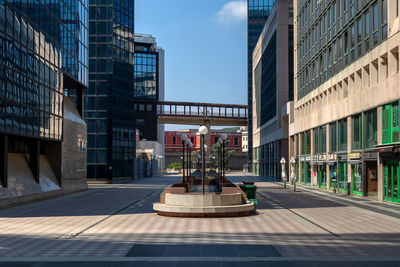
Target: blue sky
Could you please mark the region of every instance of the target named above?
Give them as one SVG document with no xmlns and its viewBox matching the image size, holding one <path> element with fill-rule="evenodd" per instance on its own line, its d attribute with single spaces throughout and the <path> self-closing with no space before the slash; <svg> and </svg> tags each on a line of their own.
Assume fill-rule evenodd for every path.
<svg viewBox="0 0 400 267">
<path fill-rule="evenodd" d="M 157 40 L 158 45 L 164 48 L 166 55 L 166 100 L 239 104 L 247 104 L 247 44 L 246 1 L 212 0 L 197 1 L 191 0 L 135 0 L 135 32 L 140 33 L 152 34 Z M 173 126 L 168 125 L 167 130 L 187 128 L 189 126 Z"/>
</svg>

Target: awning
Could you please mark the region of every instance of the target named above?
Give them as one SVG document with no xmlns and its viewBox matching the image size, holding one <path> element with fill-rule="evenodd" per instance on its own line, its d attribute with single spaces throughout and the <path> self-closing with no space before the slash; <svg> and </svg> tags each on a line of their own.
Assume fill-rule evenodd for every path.
<svg viewBox="0 0 400 267">
<path fill-rule="evenodd" d="M 395 152 L 395 148 L 399 148 L 400 146 L 400 144 L 386 144 L 382 145 L 375 145 L 374 147 L 374 151 L 381 152 Z"/>
</svg>

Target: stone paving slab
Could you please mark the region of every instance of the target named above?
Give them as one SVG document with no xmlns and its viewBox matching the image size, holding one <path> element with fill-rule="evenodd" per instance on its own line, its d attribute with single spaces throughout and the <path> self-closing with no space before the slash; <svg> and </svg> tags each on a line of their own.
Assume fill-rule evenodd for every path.
<svg viewBox="0 0 400 267">
<path fill-rule="evenodd" d="M 148 258 L 153 259 L 157 246 L 189 245 L 202 247 L 210 256 L 199 257 L 204 260 L 209 257 L 222 264 L 234 266 L 241 257 L 231 257 L 232 250 L 215 249 L 219 246 L 233 247 L 248 246 L 272 247 L 285 259 L 296 257 L 310 257 L 309 266 L 313 266 L 314 259 L 340 259 L 350 257 L 360 259 L 366 258 L 373 259 L 383 258 L 388 259 L 399 256 L 400 246 L 400 220 L 394 217 L 300 192 L 295 193 L 282 189 L 280 185 L 249 176 L 237 176 L 228 177 L 233 181 L 255 180 L 258 188 L 258 202 L 257 215 L 234 218 L 176 218 L 157 216 L 152 209 L 153 202 L 159 201 L 159 194 L 167 184 L 172 184 L 178 177 L 165 177 L 139 180 L 132 184 L 100 186 L 93 188 L 87 192 L 0 211 L 0 261 L 8 259 L 20 260 L 24 258 L 37 259 L 54 259 L 58 258 L 75 259 L 112 258 L 119 262 L 122 258 L 137 259 L 125 256 L 136 245 L 142 246 L 144 253 L 148 253 Z M 252 262 L 270 263 L 268 259 L 262 259 L 268 252 L 258 254 L 257 249 L 250 249 L 249 253 L 255 253 Z M 171 266 L 172 259 L 161 257 L 159 261 Z M 191 263 L 194 259 L 186 258 Z"/>
</svg>

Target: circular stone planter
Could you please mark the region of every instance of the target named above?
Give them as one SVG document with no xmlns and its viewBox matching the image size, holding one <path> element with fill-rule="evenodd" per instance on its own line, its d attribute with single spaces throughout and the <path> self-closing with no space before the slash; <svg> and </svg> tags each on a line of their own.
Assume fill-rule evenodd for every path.
<svg viewBox="0 0 400 267">
<path fill-rule="evenodd" d="M 238 193 L 228 194 L 189 194 L 191 193 L 183 194 L 179 194 L 167 193 L 165 196 L 165 203 L 154 203 L 153 208 L 160 215 L 178 217 L 221 217 L 244 216 L 249 215 L 254 213 L 254 204 L 249 202 L 243 203 L 242 194 Z"/>
</svg>

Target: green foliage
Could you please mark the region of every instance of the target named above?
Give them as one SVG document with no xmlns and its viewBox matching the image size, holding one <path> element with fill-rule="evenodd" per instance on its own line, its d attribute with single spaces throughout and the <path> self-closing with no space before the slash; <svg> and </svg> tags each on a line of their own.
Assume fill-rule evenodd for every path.
<svg viewBox="0 0 400 267">
<path fill-rule="evenodd" d="M 223 159 L 226 167 L 228 166 L 228 162 L 231 157 L 237 151 L 233 150 L 227 151 L 226 148 L 229 144 L 229 140 L 226 140 L 225 143 L 225 151 Z M 218 157 L 218 148 L 214 144 L 213 155 L 215 158 L 215 166 L 218 167 L 219 167 L 219 163 L 217 159 Z"/>
<path fill-rule="evenodd" d="M 167 167 L 169 169 L 171 169 L 177 167 L 182 167 L 182 163 L 178 162 L 172 162 L 174 163 L 170 163 Z"/>
</svg>

